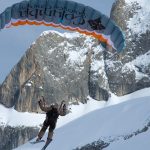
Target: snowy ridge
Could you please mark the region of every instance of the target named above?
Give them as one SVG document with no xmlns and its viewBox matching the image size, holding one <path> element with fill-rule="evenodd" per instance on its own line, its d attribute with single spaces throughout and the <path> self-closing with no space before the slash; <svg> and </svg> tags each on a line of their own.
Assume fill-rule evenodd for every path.
<svg viewBox="0 0 150 150">
<path fill-rule="evenodd" d="M 150 23 L 149 25 L 150 19 L 150 1 L 148 0 L 125 0 L 125 1 L 127 5 L 132 6 L 134 4 L 136 4 L 138 9 L 138 11 L 137 9 L 133 16 L 128 22 L 128 28 L 131 29 L 132 32 L 136 34 L 140 34 L 139 35 L 143 33 L 147 33 L 145 32 L 150 29 Z"/>
<path fill-rule="evenodd" d="M 114 140 L 105 150 L 114 150 L 118 149 L 125 150 L 134 150 L 132 149 L 141 150 L 149 150 L 150 145 L 149 141 L 150 135 L 150 130 L 144 131 L 136 135 L 134 135 L 130 138 L 125 140 L 127 136 L 132 134 L 143 129 L 150 121 L 150 88 L 148 88 L 135 92 L 135 93 L 120 97 L 112 96 L 108 103 L 103 104 L 103 108 L 98 109 L 91 111 L 87 111 L 89 108 L 84 106 L 83 112 L 85 111 L 89 112 L 86 115 L 78 116 L 79 118 L 57 128 L 55 132 L 54 139 L 48 149 L 55 150 L 62 150 L 72 150 L 78 147 L 81 147 L 87 144 L 100 139 L 107 141 L 105 142 L 110 142 L 110 140 Z M 43 144 L 38 144 L 32 146 L 28 143 L 16 149 L 17 150 L 40 150 Z M 46 140 L 47 136 L 45 134 L 44 139 Z M 139 139 L 141 146 L 138 147 L 139 143 Z M 77 111 L 71 113 L 77 113 Z M 92 106 L 91 104 L 88 106 Z M 143 138 L 144 136 L 144 140 L 142 140 Z"/>
<path fill-rule="evenodd" d="M 57 31 L 53 30 L 47 30 L 49 31 L 45 31 L 39 36 L 43 36 L 44 35 L 45 36 L 51 33 L 53 34 L 57 34 L 62 37 L 70 39 L 76 38 L 81 36 L 82 35 L 77 32 L 70 32 L 72 33 L 69 32 L 61 33 Z"/>
</svg>

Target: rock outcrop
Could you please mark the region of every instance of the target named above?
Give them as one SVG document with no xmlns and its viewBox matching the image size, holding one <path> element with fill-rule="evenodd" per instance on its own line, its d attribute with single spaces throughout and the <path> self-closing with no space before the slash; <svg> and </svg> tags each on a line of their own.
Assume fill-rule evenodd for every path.
<svg viewBox="0 0 150 150">
<path fill-rule="evenodd" d="M 0 144 L 1 142 L 0 147 L 0 149 L 3 150 L 12 150 L 12 149 L 17 147 L 21 145 L 35 137 L 37 134 L 39 129 L 38 128 L 26 127 L 12 127 L 8 126 L 4 127 L 5 126 L 0 126 Z"/>
</svg>

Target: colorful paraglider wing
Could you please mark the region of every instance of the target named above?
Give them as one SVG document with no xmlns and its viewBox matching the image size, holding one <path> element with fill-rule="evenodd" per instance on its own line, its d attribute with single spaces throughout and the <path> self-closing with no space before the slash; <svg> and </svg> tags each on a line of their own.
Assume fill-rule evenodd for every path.
<svg viewBox="0 0 150 150">
<path fill-rule="evenodd" d="M 59 27 L 73 31 L 77 31 L 84 34 L 91 35 L 98 39 L 102 42 L 107 44 L 111 46 L 119 52 L 121 52 L 125 46 L 125 39 L 121 30 L 114 22 L 100 12 L 90 7 L 73 1 L 59 0 L 30 0 L 28 1 L 23 1 L 19 3 L 14 4 L 13 6 L 8 8 L 1 14 L 0 15 L 0 29 L 2 29 L 7 26 L 8 28 L 11 24 L 12 25 L 14 26 L 27 24 L 32 25 L 40 25 L 42 24 L 48 26 Z"/>
</svg>

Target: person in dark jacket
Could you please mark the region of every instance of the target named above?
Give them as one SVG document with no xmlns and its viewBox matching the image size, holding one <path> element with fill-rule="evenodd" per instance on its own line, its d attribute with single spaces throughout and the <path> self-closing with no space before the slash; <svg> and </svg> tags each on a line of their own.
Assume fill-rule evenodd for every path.
<svg viewBox="0 0 150 150">
<path fill-rule="evenodd" d="M 38 136 L 36 140 L 36 141 L 40 141 L 45 133 L 45 132 L 47 129 L 48 127 L 49 129 L 47 140 L 45 146 L 46 148 L 52 140 L 54 130 L 56 126 L 57 120 L 59 116 L 59 115 L 64 116 L 66 115 L 66 106 L 65 101 L 62 101 L 60 105 L 59 105 L 56 103 L 49 106 L 46 106 L 45 100 L 43 96 L 38 102 L 41 110 L 45 112 L 46 112 L 46 119 L 45 119 L 42 127 L 38 134 Z"/>
</svg>

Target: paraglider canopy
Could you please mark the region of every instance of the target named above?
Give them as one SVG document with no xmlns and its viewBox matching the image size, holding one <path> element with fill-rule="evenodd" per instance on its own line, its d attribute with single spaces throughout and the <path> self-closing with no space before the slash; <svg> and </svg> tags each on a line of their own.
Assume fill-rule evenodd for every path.
<svg viewBox="0 0 150 150">
<path fill-rule="evenodd" d="M 73 31 L 77 31 L 84 34 L 93 36 L 101 41 L 101 42 L 106 44 L 114 48 L 117 52 L 121 52 L 124 49 L 125 45 L 125 39 L 123 34 L 120 28 L 110 19 L 99 11 L 96 10 L 90 7 L 73 1 L 59 0 L 30 0 L 28 1 L 23 1 L 19 3 L 17 3 L 10 7 L 6 8 L 4 12 L 0 14 L 0 29 L 7 28 L 13 26 L 23 25 L 27 24 L 32 25 L 43 25 L 47 26 L 60 27 L 64 29 Z"/>
</svg>

